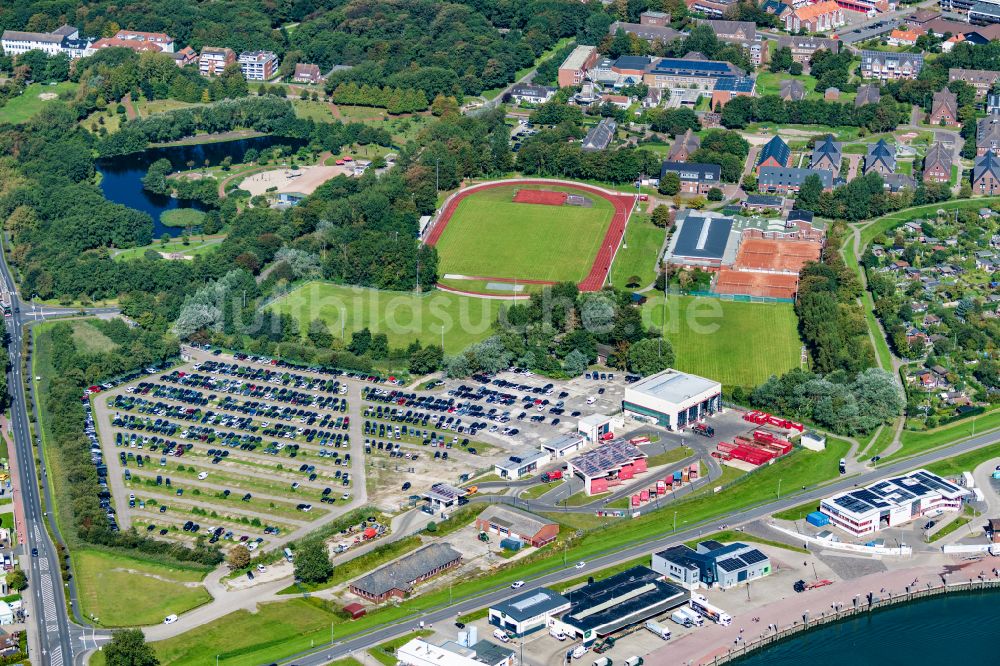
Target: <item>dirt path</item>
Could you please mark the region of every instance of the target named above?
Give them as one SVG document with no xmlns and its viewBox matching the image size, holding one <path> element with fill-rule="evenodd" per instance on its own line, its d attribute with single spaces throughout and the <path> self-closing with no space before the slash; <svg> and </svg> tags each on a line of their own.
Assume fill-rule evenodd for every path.
<svg viewBox="0 0 1000 666">
<path fill-rule="evenodd" d="M 340 111 L 339 106 L 333 103 L 327 103 L 332 115 L 336 119 L 341 119 L 344 117 Z"/>
<path fill-rule="evenodd" d="M 121 102 L 125 108 L 127 120 L 134 120 L 138 118 L 138 114 L 135 108 L 131 98 L 131 94 L 129 93 L 122 98 Z"/>
</svg>

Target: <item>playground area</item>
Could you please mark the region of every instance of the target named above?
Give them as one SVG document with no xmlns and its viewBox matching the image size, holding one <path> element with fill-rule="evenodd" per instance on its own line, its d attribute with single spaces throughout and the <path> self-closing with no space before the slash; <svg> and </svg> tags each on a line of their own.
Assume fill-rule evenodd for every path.
<svg viewBox="0 0 1000 666">
<path fill-rule="evenodd" d="M 239 188 L 249 192 L 253 196 L 261 195 L 267 193 L 274 193 L 278 194 L 291 192 L 310 195 L 322 184 L 339 175 L 354 176 L 354 165 L 343 165 L 325 166 L 321 165 L 301 167 L 297 169 L 282 168 L 249 175 L 241 181 Z"/>
</svg>

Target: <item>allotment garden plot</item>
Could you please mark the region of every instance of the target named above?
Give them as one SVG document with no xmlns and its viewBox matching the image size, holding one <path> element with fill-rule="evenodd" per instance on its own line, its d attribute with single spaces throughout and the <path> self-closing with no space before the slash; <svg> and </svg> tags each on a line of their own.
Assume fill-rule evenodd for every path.
<svg viewBox="0 0 1000 666">
<path fill-rule="evenodd" d="M 192 542 L 200 538 L 224 546 L 244 541 L 252 551 L 264 545 L 276 545 L 312 530 L 349 502 L 355 481 L 351 474 L 352 454 L 346 385 L 339 377 L 251 365 L 248 361 L 221 359 L 186 365 L 162 374 L 153 374 L 93 398 L 119 523 L 123 529 L 130 526 L 162 539 Z"/>
</svg>

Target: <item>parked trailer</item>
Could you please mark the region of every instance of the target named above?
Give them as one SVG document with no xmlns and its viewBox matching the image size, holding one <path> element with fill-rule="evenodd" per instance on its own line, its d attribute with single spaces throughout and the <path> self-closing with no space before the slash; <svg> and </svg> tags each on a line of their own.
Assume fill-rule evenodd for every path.
<svg viewBox="0 0 1000 666">
<path fill-rule="evenodd" d="M 645 628 L 662 639 L 668 641 L 671 637 L 671 633 L 669 628 L 655 621 L 651 620 L 645 623 Z"/>
<path fill-rule="evenodd" d="M 722 626 L 729 626 L 732 622 L 732 617 L 720 609 L 710 604 L 704 596 L 699 594 L 692 594 L 690 601 L 690 605 L 691 609 L 708 619 Z"/>
<path fill-rule="evenodd" d="M 699 627 L 704 625 L 704 618 L 689 607 L 681 607 L 675 610 L 684 615 L 687 619 L 689 624 L 685 626 L 694 626 Z"/>
<path fill-rule="evenodd" d="M 682 626 L 688 627 L 693 626 L 692 620 L 684 613 L 682 609 L 679 609 L 674 611 L 671 615 L 671 620 L 678 624 Z"/>
<path fill-rule="evenodd" d="M 657 495 L 662 495 L 666 493 L 667 486 L 666 482 L 662 480 L 658 480 L 656 483 L 656 489 Z"/>
<path fill-rule="evenodd" d="M 613 662 L 610 658 L 603 656 L 593 661 L 593 666 L 612 666 Z"/>
<path fill-rule="evenodd" d="M 624 666 L 643 666 L 644 662 L 643 658 L 638 656 L 631 656 L 624 661 Z"/>
</svg>

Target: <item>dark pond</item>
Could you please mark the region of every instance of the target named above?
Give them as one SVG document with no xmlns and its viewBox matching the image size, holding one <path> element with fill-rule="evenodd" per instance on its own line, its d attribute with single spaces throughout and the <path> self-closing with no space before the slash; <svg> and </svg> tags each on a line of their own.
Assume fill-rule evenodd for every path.
<svg viewBox="0 0 1000 666">
<path fill-rule="evenodd" d="M 154 224 L 153 239 L 159 238 L 164 232 L 174 237 L 183 233 L 183 228 L 163 225 L 160 221 L 160 213 L 177 208 L 204 208 L 194 201 L 183 201 L 149 192 L 143 189 L 142 180 L 151 164 L 162 158 L 167 158 L 176 169 L 187 169 L 189 161 L 200 166 L 208 160 L 210 166 L 218 165 L 227 157 L 231 157 L 234 164 L 242 162 L 246 151 L 253 148 L 259 151 L 277 145 L 299 147 L 305 143 L 301 140 L 271 136 L 261 136 L 230 141 L 149 149 L 138 153 L 98 160 L 97 167 L 103 176 L 101 187 L 107 199 L 147 213 L 152 217 Z"/>
</svg>

